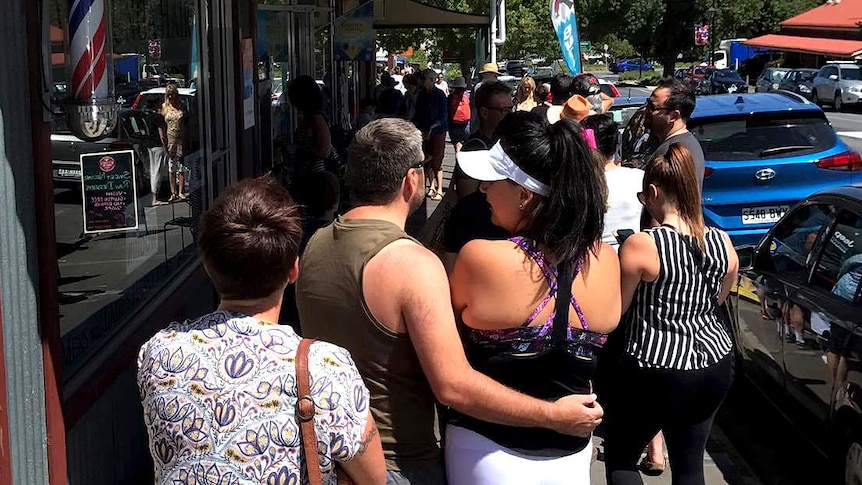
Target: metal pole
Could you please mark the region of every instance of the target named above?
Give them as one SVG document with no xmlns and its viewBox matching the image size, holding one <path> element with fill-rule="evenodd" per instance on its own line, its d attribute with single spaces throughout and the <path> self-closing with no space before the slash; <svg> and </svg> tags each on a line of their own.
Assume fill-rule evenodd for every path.
<svg viewBox="0 0 862 485">
<path fill-rule="evenodd" d="M 496 54 L 497 26 L 497 0 L 490 0 L 490 62 L 496 64 L 497 61 Z"/>
</svg>

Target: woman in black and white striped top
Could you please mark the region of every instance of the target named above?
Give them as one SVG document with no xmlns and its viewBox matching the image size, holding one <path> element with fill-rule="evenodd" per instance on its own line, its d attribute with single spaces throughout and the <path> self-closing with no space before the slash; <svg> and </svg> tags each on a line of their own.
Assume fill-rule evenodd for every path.
<svg viewBox="0 0 862 485">
<path fill-rule="evenodd" d="M 654 157 L 645 168 L 643 191 L 638 196 L 648 212 L 660 225 L 628 238 L 620 250 L 622 296 L 624 315 L 620 326 L 625 329 L 625 351 L 614 381 L 609 383 L 605 402 L 607 431 L 605 453 L 608 483 L 615 485 L 642 484 L 636 463 L 644 447 L 659 430 L 664 430 L 674 484 L 703 484 L 703 454 L 714 416 L 733 379 L 732 340 L 715 310 L 728 295 L 737 277 L 738 259 L 727 233 L 704 226 L 698 183 L 690 152 L 682 144 L 672 144 L 666 155 Z"/>
</svg>

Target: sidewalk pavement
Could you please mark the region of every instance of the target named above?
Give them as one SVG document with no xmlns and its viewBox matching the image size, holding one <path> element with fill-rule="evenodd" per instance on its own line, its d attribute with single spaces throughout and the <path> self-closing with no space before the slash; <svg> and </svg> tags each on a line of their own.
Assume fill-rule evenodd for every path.
<svg viewBox="0 0 862 485">
<path fill-rule="evenodd" d="M 733 448 L 729 445 L 729 441 L 719 429 L 714 427 L 707 446 L 707 450 L 704 457 L 705 481 L 707 485 L 761 485 L 760 481 L 755 478 L 744 461 Z M 408 221 L 408 232 L 416 236 L 423 223 L 433 212 L 440 202 L 426 198 L 425 203 Z M 450 182 L 455 161 L 454 147 L 447 141 L 444 162 L 444 187 L 448 187 Z M 593 462 L 591 469 L 591 485 L 606 485 L 604 463 L 598 460 Z M 671 472 L 669 466 L 660 477 L 649 477 L 642 475 L 645 485 L 671 485 Z M 602 442 L 601 438 L 594 436 L 594 446 Z"/>
</svg>

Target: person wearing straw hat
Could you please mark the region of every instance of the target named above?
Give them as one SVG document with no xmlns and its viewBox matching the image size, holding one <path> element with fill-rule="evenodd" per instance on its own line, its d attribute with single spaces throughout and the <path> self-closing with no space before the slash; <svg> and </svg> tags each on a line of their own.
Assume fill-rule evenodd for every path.
<svg viewBox="0 0 862 485">
<path fill-rule="evenodd" d="M 471 113 L 472 115 L 469 128 L 471 133 L 476 132 L 479 128 L 479 123 L 480 123 L 475 104 L 475 96 L 483 82 L 496 81 L 500 75 L 498 67 L 495 63 L 485 63 L 480 71 L 479 70 L 480 81 L 474 85 L 471 95 Z"/>
</svg>

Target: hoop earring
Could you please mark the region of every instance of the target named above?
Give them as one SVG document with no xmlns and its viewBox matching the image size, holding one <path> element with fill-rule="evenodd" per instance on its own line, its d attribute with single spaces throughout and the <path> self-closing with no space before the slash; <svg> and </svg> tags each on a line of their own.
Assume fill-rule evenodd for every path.
<svg viewBox="0 0 862 485">
<path fill-rule="evenodd" d="M 525 207 L 523 203 L 520 203 L 519 205 L 519 209 L 522 210 L 524 210 Z"/>
</svg>

